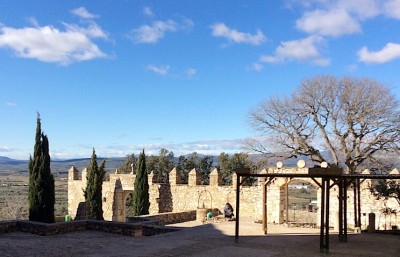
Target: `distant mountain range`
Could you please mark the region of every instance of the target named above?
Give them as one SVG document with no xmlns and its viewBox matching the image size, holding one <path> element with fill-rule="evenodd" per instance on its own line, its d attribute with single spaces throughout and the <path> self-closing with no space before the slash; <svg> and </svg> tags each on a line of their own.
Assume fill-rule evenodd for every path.
<svg viewBox="0 0 400 257">
<path fill-rule="evenodd" d="M 80 159 L 57 160 L 51 160 L 51 169 L 53 173 L 62 174 L 66 174 L 71 167 L 73 166 L 80 170 L 86 168 L 90 163 L 90 158 L 78 158 Z M 0 156 L 0 173 L 11 173 L 15 172 L 20 173 L 28 173 L 28 168 L 29 160 L 17 160 L 2 156 Z M 107 158 L 106 167 L 107 171 L 113 171 L 119 166 L 123 164 L 125 159 L 124 157 L 114 157 L 112 158 Z M 101 161 L 105 158 L 98 158 L 98 161 Z"/>
<path fill-rule="evenodd" d="M 18 160 L 12 159 L 7 157 L 1 156 L 0 157 L 0 164 L 17 164 L 26 162 L 28 161 Z"/>
<path fill-rule="evenodd" d="M 56 159 L 51 161 L 51 167 L 52 173 L 59 174 L 67 174 L 68 170 L 73 166 L 79 170 L 81 170 L 89 166 L 90 162 L 90 158 L 77 158 L 73 159 L 69 159 L 65 160 Z M 13 173 L 28 173 L 28 168 L 29 160 L 18 160 L 3 156 L 0 156 L 0 174 Z M 298 160 L 303 159 L 308 165 L 312 162 L 307 158 L 291 158 L 287 160 L 281 160 L 275 157 L 269 156 L 268 159 L 269 166 L 275 166 L 276 162 L 282 161 L 285 167 L 295 167 Z M 126 157 L 111 157 L 106 159 L 106 170 L 109 172 L 113 172 L 120 166 L 124 163 Z M 400 167 L 400 158 L 394 157 L 384 156 L 389 160 L 386 162 L 394 164 L 394 167 Z M 251 155 L 252 160 L 256 160 L 259 158 L 266 158 L 260 154 Z M 218 156 L 213 156 L 213 166 L 218 166 Z M 98 157 L 98 161 L 100 162 L 105 158 Z M 177 164 L 178 159 L 176 156 L 175 161 Z M 204 156 L 199 154 L 200 157 Z"/>
<path fill-rule="evenodd" d="M 56 159 L 51 161 L 51 167 L 52 173 L 59 174 L 67 174 L 68 170 L 73 166 L 79 170 L 81 170 L 89 166 L 90 162 L 90 158 L 78 158 L 74 159 L 70 159 L 64 160 Z M 9 173 L 28 173 L 28 168 L 29 160 L 17 160 L 2 156 L 0 156 L 0 174 Z M 106 170 L 109 172 L 113 172 L 120 166 L 124 163 L 126 157 L 111 157 L 106 159 Z M 295 166 L 297 161 L 295 158 L 291 160 L 285 160 L 285 166 Z M 213 156 L 213 166 L 218 166 L 218 156 Z M 252 155 L 252 158 L 255 160 L 262 157 L 262 155 Z M 104 158 L 99 157 L 98 160 L 100 163 Z M 178 158 L 176 156 L 175 160 L 176 164 L 178 162 Z M 204 155 L 199 154 L 199 157 L 203 157 Z"/>
</svg>

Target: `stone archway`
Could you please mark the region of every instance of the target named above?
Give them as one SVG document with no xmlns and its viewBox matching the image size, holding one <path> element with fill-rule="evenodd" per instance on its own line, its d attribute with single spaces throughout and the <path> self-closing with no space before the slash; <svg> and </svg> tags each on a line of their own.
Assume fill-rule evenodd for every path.
<svg viewBox="0 0 400 257">
<path fill-rule="evenodd" d="M 313 194 L 318 203 L 320 203 L 319 194 L 318 195 L 319 186 L 313 179 L 309 178 L 298 178 L 294 179 L 286 178 L 273 178 L 267 189 L 268 199 L 267 207 L 268 213 L 268 221 L 280 224 L 290 222 L 295 222 L 300 221 L 295 219 L 296 215 L 295 212 L 298 206 L 290 205 L 290 199 L 289 201 L 290 192 L 289 187 L 291 183 L 298 182 L 302 183 L 309 185 L 313 187 Z M 318 221 L 318 213 L 315 212 L 309 215 L 303 215 L 307 217 L 310 216 L 307 220 L 301 220 L 302 222 L 307 223 L 314 223 Z M 297 217 L 300 218 L 299 214 Z"/>
<path fill-rule="evenodd" d="M 288 197 L 285 197 L 285 202 L 287 199 L 288 203 L 285 206 L 285 219 L 289 223 L 299 224 L 306 225 L 313 225 L 317 224 L 318 218 L 318 213 L 316 212 L 316 208 L 309 209 L 309 206 L 312 201 L 318 202 L 318 192 L 319 187 L 317 183 L 313 180 L 309 178 L 296 178 L 288 180 L 288 187 L 287 191 Z M 284 188 L 286 195 L 286 184 Z"/>
</svg>

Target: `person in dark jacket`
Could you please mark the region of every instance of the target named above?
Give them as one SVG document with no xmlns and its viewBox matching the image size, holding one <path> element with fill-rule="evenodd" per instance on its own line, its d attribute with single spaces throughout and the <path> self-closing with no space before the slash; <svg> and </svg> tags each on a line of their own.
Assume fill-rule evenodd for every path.
<svg viewBox="0 0 400 257">
<path fill-rule="evenodd" d="M 232 205 L 230 203 L 226 203 L 225 207 L 224 208 L 224 214 L 225 218 L 227 218 L 232 219 L 234 215 L 233 211 L 234 212 Z"/>
</svg>

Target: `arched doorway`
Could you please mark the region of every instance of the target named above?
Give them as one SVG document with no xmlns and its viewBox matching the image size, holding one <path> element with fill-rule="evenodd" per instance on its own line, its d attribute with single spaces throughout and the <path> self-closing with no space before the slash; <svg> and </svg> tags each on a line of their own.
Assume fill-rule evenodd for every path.
<svg viewBox="0 0 400 257">
<path fill-rule="evenodd" d="M 316 225 L 318 220 L 317 210 L 317 206 L 309 205 L 312 203 L 316 203 L 318 195 L 318 187 L 315 182 L 309 179 L 295 179 L 288 182 L 288 222 L 298 225 Z"/>
<path fill-rule="evenodd" d="M 317 209 L 318 195 L 318 189 L 319 187 L 316 182 L 309 178 L 292 179 L 288 178 L 286 179 L 280 179 L 280 185 L 279 189 L 281 198 L 280 211 L 280 216 L 279 220 L 286 224 L 290 224 L 294 226 L 316 226 L 318 219 Z M 312 208 L 311 209 L 310 204 L 312 204 Z"/>
</svg>

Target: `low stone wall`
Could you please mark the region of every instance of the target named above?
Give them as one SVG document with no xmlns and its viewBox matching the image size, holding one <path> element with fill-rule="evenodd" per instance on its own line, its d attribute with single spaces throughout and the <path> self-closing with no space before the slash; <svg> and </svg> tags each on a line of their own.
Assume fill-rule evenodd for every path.
<svg viewBox="0 0 400 257">
<path fill-rule="evenodd" d="M 108 233 L 119 234 L 129 236 L 139 237 L 143 235 L 142 230 L 143 232 L 143 227 L 146 223 L 150 222 L 132 223 L 131 224 L 127 223 L 118 222 L 100 221 L 92 222 L 94 221 L 88 221 L 87 226 L 86 228 L 89 230 L 93 230 L 100 231 Z M 151 221 L 150 224 L 152 224 Z"/>
<path fill-rule="evenodd" d="M 50 235 L 68 233 L 68 232 L 81 231 L 86 230 L 87 222 L 85 221 L 79 221 L 60 223 L 49 223 L 51 224 L 46 223 L 30 221 L 17 221 L 17 223 L 18 231 L 46 236 Z"/>
<path fill-rule="evenodd" d="M 7 233 L 15 232 L 18 231 L 17 221 L 0 221 L 0 234 Z"/>
<path fill-rule="evenodd" d="M 93 230 L 136 237 L 153 235 L 163 233 L 172 232 L 178 230 L 165 227 L 161 227 L 154 225 L 161 221 L 154 219 L 152 220 L 135 223 L 113 222 L 107 221 L 87 220 L 83 220 L 60 223 L 53 223 L 49 224 L 45 223 L 29 221 L 4 221 L 0 222 L 0 233 L 8 233 L 20 231 L 21 232 L 36 234 L 44 236 L 67 233 L 76 231 Z"/>
<path fill-rule="evenodd" d="M 161 221 L 156 225 L 162 225 L 178 223 L 197 220 L 196 219 L 196 210 L 189 210 L 191 211 L 174 212 L 160 213 L 158 214 L 144 215 L 137 217 L 127 217 L 127 222 L 137 221 L 135 219 L 157 220 Z"/>
</svg>

